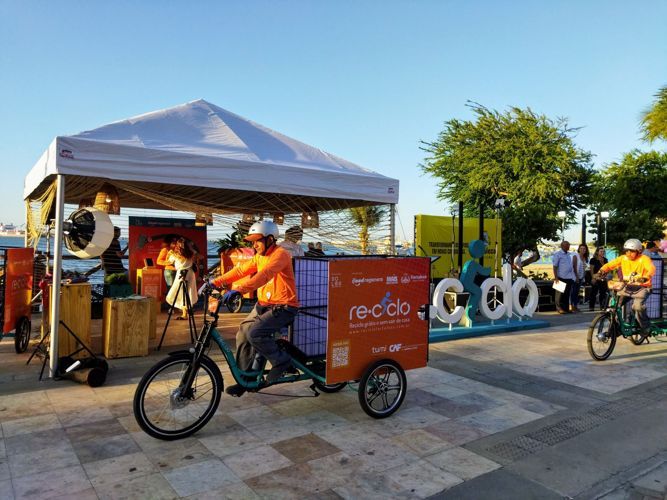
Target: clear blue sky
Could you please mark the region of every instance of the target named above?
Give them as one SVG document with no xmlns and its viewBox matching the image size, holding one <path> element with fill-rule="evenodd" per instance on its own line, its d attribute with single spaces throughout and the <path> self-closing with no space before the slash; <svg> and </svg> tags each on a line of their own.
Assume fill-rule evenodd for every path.
<svg viewBox="0 0 667 500">
<path fill-rule="evenodd" d="M 112 121 L 202 98 L 257 122 L 400 181 L 399 214 L 407 237 L 411 240 L 413 215 L 449 213 L 446 204 L 436 200 L 435 180 L 421 174 L 418 165 L 423 159 L 419 140 L 434 140 L 447 119 L 471 117 L 465 103 L 469 99 L 501 111 L 511 105 L 527 107 L 551 117 L 568 117 L 571 125 L 584 127 L 577 137 L 578 145 L 595 153 L 597 167 L 636 147 L 649 148 L 639 140 L 638 123 L 640 112 L 649 105 L 658 88 L 667 84 L 667 1 L 629 1 L 327 1 L 65 1 L 0 0 L 0 173 L 3 179 L 0 200 L 0 221 L 22 223 L 25 215 L 22 200 L 23 178 L 54 137 L 94 128 Z"/>
</svg>

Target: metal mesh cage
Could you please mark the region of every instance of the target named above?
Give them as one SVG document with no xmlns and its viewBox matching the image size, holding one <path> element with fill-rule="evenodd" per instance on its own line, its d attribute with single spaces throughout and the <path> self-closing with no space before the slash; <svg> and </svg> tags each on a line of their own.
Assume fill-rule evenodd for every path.
<svg viewBox="0 0 667 500">
<path fill-rule="evenodd" d="M 651 293 L 646 301 L 647 314 L 650 319 L 662 318 L 665 311 L 664 303 L 667 298 L 667 289 L 664 284 L 665 274 L 665 259 L 652 259 L 656 272 L 652 279 Z"/>
<path fill-rule="evenodd" d="M 295 258 L 294 263 L 295 278 L 297 291 L 300 303 L 299 313 L 295 319 L 292 330 L 292 343 L 310 357 L 326 356 L 327 328 L 328 282 L 329 261 L 325 259 Z"/>
</svg>

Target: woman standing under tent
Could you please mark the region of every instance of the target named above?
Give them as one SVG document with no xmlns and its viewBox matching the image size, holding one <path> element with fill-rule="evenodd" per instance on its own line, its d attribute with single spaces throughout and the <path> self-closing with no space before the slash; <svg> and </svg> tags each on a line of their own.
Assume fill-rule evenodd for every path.
<svg viewBox="0 0 667 500">
<path fill-rule="evenodd" d="M 578 246 L 577 253 L 572 256 L 572 265 L 575 275 L 575 279 L 572 287 L 570 301 L 570 310 L 573 312 L 579 312 L 578 306 L 580 301 L 580 293 L 581 287 L 584 282 L 585 274 L 589 260 L 589 250 L 586 244 L 583 243 Z"/>
<path fill-rule="evenodd" d="M 179 320 L 187 319 L 188 310 L 186 296 L 182 293 L 181 276 L 181 271 L 186 269 L 186 273 L 183 279 L 185 284 L 185 288 L 189 297 L 190 304 L 195 304 L 197 300 L 197 295 L 196 280 L 193 265 L 195 261 L 195 254 L 186 242 L 185 238 L 179 237 L 173 249 L 169 251 L 166 261 L 172 264 L 176 271 L 176 278 L 171 287 L 167 295 L 167 303 L 181 310 L 182 316 L 175 318 Z"/>
<path fill-rule="evenodd" d="M 593 277 L 592 282 L 592 287 L 589 304 L 589 310 L 593 311 L 595 306 L 596 300 L 599 296 L 599 306 L 601 311 L 606 307 L 607 297 L 607 280 L 602 278 L 595 278 L 602 266 L 608 263 L 605 253 L 605 248 L 601 246 L 596 248 L 595 254 L 590 260 L 590 270 Z"/>
</svg>

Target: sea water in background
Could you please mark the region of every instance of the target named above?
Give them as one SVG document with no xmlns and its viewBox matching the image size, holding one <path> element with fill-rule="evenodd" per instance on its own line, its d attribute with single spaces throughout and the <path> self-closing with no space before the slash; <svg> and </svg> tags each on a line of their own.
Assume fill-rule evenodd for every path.
<svg viewBox="0 0 667 500">
<path fill-rule="evenodd" d="M 76 271 L 83 274 L 100 263 L 100 258 L 88 259 L 78 259 L 71 255 L 67 249 L 63 248 L 63 256 L 70 256 L 74 258 L 68 258 L 63 260 L 63 270 L 68 271 Z M 24 241 L 23 237 L 0 237 L 0 247 L 24 247 Z M 219 262 L 219 257 L 216 256 L 217 245 L 213 242 L 209 242 L 207 252 L 209 256 L 207 262 L 209 267 Z M 89 276 L 89 281 L 94 284 L 99 284 L 103 283 L 104 275 L 103 271 L 98 271 Z M 46 240 L 42 238 L 38 246 L 37 250 L 46 251 Z M 120 238 L 120 242 L 121 248 L 125 248 L 128 241 L 124 238 Z M 126 268 L 128 267 L 127 258 L 123 258 L 123 263 Z M 53 255 L 53 240 L 51 240 L 51 255 Z"/>
</svg>

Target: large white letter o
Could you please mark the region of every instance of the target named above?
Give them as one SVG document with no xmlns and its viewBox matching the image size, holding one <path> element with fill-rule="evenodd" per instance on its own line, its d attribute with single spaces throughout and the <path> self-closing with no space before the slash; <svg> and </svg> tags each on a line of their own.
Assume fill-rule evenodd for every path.
<svg viewBox="0 0 667 500">
<path fill-rule="evenodd" d="M 520 277 L 515 282 L 512 287 L 513 291 L 513 305 L 516 313 L 522 316 L 528 316 L 532 317 L 537 308 L 539 300 L 539 292 L 537 287 L 533 280 Z M 524 307 L 521 305 L 519 297 L 520 292 L 523 288 L 527 288 L 528 292 L 528 298 Z"/>
</svg>

